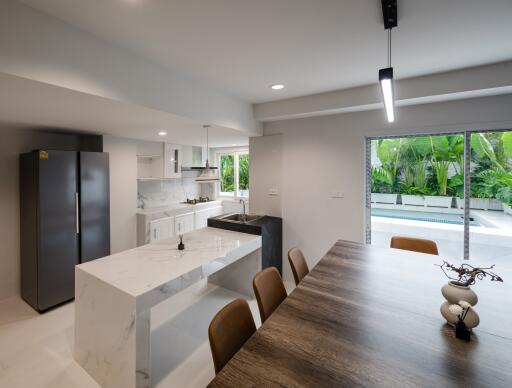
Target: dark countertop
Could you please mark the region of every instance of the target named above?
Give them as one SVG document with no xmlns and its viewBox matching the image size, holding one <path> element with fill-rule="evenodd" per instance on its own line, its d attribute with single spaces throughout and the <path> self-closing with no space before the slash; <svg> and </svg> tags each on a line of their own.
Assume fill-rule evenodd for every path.
<svg viewBox="0 0 512 388">
<path fill-rule="evenodd" d="M 208 226 L 233 231 L 262 236 L 262 269 L 272 266 L 276 267 L 282 274 L 282 218 L 270 216 L 266 215 L 258 219 L 244 223 L 234 222 L 222 219 L 228 215 L 237 213 L 230 213 L 214 217 L 208 219 Z"/>
<path fill-rule="evenodd" d="M 228 213 L 219 216 L 213 217 L 208 219 L 208 227 L 216 227 L 224 229 L 246 233 L 251 234 L 261 234 L 261 228 L 271 223 L 282 222 L 282 218 L 271 216 L 266 215 L 261 218 L 244 223 L 232 222 L 221 218 L 225 217 L 230 214 L 236 214 L 234 213 Z"/>
</svg>

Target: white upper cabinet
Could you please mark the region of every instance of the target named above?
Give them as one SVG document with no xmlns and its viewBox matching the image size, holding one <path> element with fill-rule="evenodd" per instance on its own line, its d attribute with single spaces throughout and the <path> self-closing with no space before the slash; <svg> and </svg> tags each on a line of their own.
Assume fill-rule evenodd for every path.
<svg viewBox="0 0 512 388">
<path fill-rule="evenodd" d="M 142 180 L 147 179 L 166 179 L 181 178 L 182 154 L 182 146 L 180 145 L 157 142 L 146 142 L 142 141 L 137 143 L 137 178 Z"/>
<path fill-rule="evenodd" d="M 137 143 L 137 179 L 160 179 L 164 177 L 163 165 L 164 161 L 164 147 L 163 143 L 141 141 Z"/>
<path fill-rule="evenodd" d="M 164 178 L 181 178 L 181 166 L 182 150 L 182 146 L 180 145 L 166 143 L 164 146 Z"/>
<path fill-rule="evenodd" d="M 164 142 L 142 141 L 137 141 L 137 157 L 163 157 L 164 149 Z"/>
</svg>

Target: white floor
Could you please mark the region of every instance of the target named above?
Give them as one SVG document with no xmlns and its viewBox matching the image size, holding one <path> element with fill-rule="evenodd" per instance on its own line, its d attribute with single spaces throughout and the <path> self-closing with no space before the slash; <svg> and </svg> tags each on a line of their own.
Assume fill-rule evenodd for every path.
<svg viewBox="0 0 512 388">
<path fill-rule="evenodd" d="M 97 384 L 73 359 L 72 355 L 74 331 L 74 304 L 70 303 L 40 315 L 18 297 L 0 302 L 0 387 L 18 388 L 98 388 Z M 152 370 L 154 386 L 159 388 L 176 387 L 204 387 L 215 375 L 208 342 L 207 329 L 211 319 L 220 308 L 237 297 L 243 297 L 249 301 L 257 327 L 260 323 L 256 301 L 228 290 L 201 282 L 189 288 L 152 310 Z M 285 283 L 289 292 L 293 288 L 293 284 Z"/>
</svg>

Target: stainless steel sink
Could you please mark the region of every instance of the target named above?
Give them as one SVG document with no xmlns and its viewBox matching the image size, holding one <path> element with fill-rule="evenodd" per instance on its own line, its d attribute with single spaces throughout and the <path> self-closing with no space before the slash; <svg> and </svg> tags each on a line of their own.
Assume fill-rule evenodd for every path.
<svg viewBox="0 0 512 388">
<path fill-rule="evenodd" d="M 235 214 L 232 214 L 225 216 L 221 218 L 223 220 L 240 223 L 245 223 L 257 220 L 263 217 L 263 215 L 244 214 L 240 214 L 239 213 Z"/>
</svg>

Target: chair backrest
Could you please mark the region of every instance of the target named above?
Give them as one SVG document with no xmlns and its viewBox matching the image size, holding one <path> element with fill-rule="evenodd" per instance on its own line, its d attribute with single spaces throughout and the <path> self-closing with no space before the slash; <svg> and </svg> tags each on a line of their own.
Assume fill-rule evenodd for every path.
<svg viewBox="0 0 512 388">
<path fill-rule="evenodd" d="M 208 331 L 209 341 L 215 369 L 216 375 L 225 366 L 234 355 L 243 345 L 256 331 L 256 327 L 248 303 L 243 299 L 239 298 L 230 303 L 220 310 L 211 321 Z"/>
<path fill-rule="evenodd" d="M 253 287 L 259 309 L 262 324 L 282 302 L 287 296 L 286 290 L 283 283 L 280 275 L 278 271 L 275 267 L 269 267 L 256 274 L 253 279 Z"/>
<path fill-rule="evenodd" d="M 298 285 L 303 278 L 309 273 L 309 269 L 306 261 L 304 256 L 302 252 L 299 248 L 295 247 L 288 250 L 288 258 L 292 271 L 296 285 Z"/>
<path fill-rule="evenodd" d="M 435 242 L 431 240 L 400 236 L 394 236 L 391 240 L 391 248 L 393 248 L 430 254 L 438 255 L 438 250 L 437 246 Z"/>
</svg>

